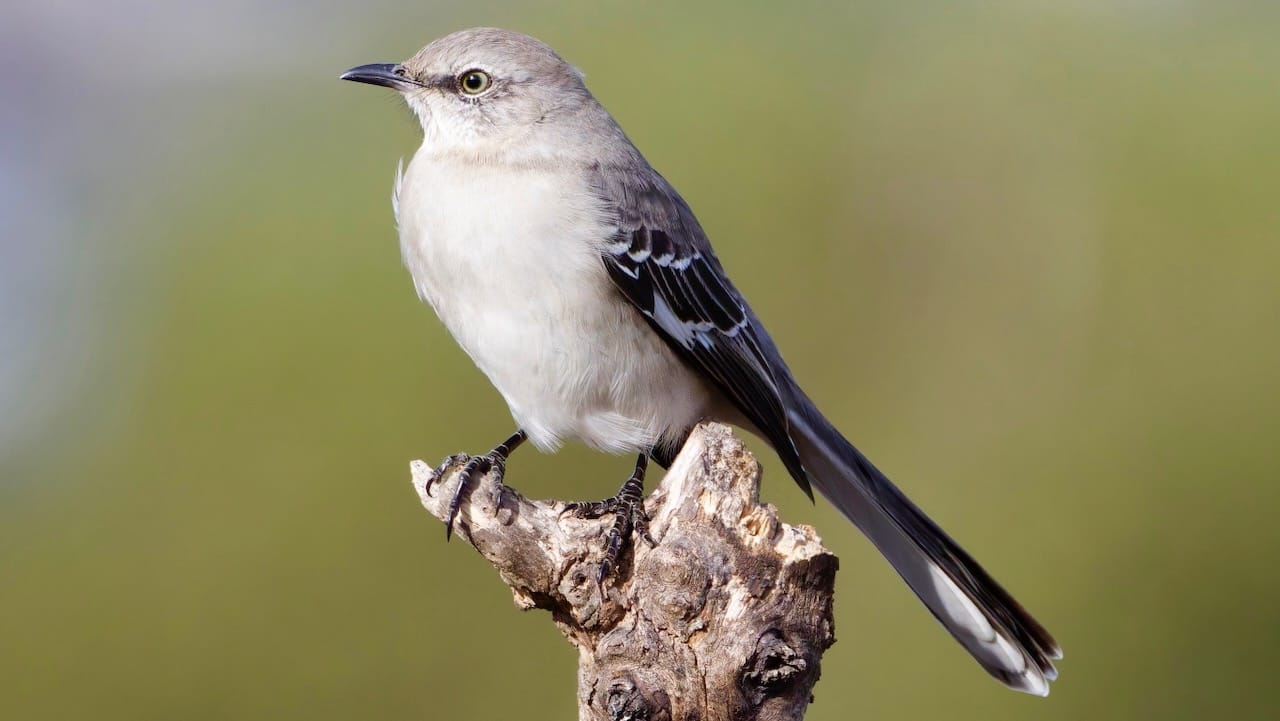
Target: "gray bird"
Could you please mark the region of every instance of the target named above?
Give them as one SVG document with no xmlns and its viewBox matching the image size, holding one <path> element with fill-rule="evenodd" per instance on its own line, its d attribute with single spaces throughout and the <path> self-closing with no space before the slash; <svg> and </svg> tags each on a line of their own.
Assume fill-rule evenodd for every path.
<svg viewBox="0 0 1280 721">
<path fill-rule="evenodd" d="M 1051 635 L 915 504 L 832 426 L 798 385 L 765 328 L 728 278 L 690 207 L 644 157 L 584 85 L 583 75 L 542 42 L 511 31 L 479 27 L 437 39 L 404 63 L 361 65 L 341 77 L 398 90 L 421 123 L 425 139 L 406 169 L 397 173 L 393 198 L 403 257 L 420 297 L 432 306 L 446 327 L 506 400 L 519 430 L 490 453 L 470 459 L 451 507 L 449 531 L 464 488 L 475 473 L 504 468 L 508 455 L 526 440 L 547 451 L 572 438 L 602 451 L 638 454 L 635 470 L 614 499 L 569 507 L 582 515 L 616 514 L 601 575 L 615 562 L 623 539 L 633 533 L 650 540 L 640 498 L 647 459 L 668 466 L 697 422 L 712 419 L 743 427 L 767 441 L 808 496 L 814 487 L 865 533 L 938 620 L 991 675 L 1015 690 L 1046 696 L 1061 652 Z"/>
</svg>

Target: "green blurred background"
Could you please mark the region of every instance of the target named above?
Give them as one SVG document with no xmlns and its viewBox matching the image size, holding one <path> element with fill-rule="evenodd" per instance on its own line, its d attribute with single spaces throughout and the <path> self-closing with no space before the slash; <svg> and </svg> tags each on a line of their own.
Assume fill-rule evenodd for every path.
<svg viewBox="0 0 1280 721">
<path fill-rule="evenodd" d="M 421 510 L 409 486 L 408 460 L 486 449 L 512 430 L 504 405 L 415 296 L 400 262 L 388 199 L 394 165 L 417 146 L 417 126 L 393 94 L 336 80 L 353 64 L 404 59 L 433 37 L 476 24 L 511 26 L 546 40 L 586 71 L 591 88 L 696 209 L 728 267 L 825 411 L 1047 624 L 1067 651 L 1048 701 L 1007 692 L 989 680 L 938 627 L 859 534 L 826 505 L 810 506 L 767 453 L 765 495 L 793 522 L 813 523 L 842 560 L 837 599 L 838 643 L 827 655 L 809 719 L 1263 719 L 1279 714 L 1280 534 L 1275 527 L 1280 409 L 1280 14 L 1275 3 L 1118 2 L 858 3 L 561 3 L 363 2 L 48 3 L 17 0 L 0 25 L 0 345 L 0 717 L 11 719 L 572 719 L 575 657 L 544 615 L 519 613 L 492 572 Z M 570 448 L 553 457 L 521 452 L 511 465 L 513 484 L 534 497 L 593 498 L 614 490 L 630 461 Z"/>
</svg>

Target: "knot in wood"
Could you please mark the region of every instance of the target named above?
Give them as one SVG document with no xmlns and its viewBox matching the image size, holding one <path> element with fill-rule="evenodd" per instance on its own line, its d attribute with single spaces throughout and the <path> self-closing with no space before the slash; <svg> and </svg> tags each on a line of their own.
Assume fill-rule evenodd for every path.
<svg viewBox="0 0 1280 721">
<path fill-rule="evenodd" d="M 809 665 L 804 656 L 787 643 L 778 631 L 770 629 L 759 638 L 755 649 L 744 667 L 740 683 L 743 694 L 753 706 L 760 706 L 766 699 L 787 694 L 794 683 L 805 677 Z"/>
<path fill-rule="evenodd" d="M 670 717 L 669 703 L 665 693 L 657 691 L 653 700 L 648 699 L 629 675 L 614 679 L 609 685 L 604 705 L 611 721 L 667 721 Z"/>
</svg>

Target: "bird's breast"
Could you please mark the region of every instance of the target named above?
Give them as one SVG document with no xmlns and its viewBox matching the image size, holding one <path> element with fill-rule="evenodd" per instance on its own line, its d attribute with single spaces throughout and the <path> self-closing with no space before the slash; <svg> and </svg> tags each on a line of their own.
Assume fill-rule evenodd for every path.
<svg viewBox="0 0 1280 721">
<path fill-rule="evenodd" d="M 572 173 L 469 166 L 418 158 L 408 167 L 397 193 L 402 255 L 420 296 L 434 308 L 444 325 L 505 398 L 516 420 L 540 447 L 554 447 L 566 438 L 580 438 L 592 446 L 613 451 L 646 450 L 662 437 L 680 431 L 699 417 L 706 400 L 700 385 L 613 287 L 601 261 L 601 249 L 612 231 L 606 212 L 582 179 Z"/>
<path fill-rule="evenodd" d="M 600 210 L 585 189 L 575 188 L 573 178 L 555 174 L 481 166 L 471 167 L 440 161 L 425 163 L 415 158 L 400 185 L 398 219 L 403 257 L 421 296 L 444 315 L 455 304 L 489 303 L 502 298 L 527 295 L 534 290 L 555 290 L 549 301 L 596 279 L 599 262 L 598 250 L 607 232 Z"/>
</svg>

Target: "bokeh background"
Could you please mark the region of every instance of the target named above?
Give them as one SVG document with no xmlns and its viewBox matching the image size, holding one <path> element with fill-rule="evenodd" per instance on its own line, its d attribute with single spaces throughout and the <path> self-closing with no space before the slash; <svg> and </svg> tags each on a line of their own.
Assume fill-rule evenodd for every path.
<svg viewBox="0 0 1280 721">
<path fill-rule="evenodd" d="M 336 80 L 353 64 L 404 59 L 429 39 L 473 24 L 509 26 L 545 39 L 586 71 L 590 86 L 699 213 L 726 264 L 826 411 L 1044 621 L 1067 649 L 1061 679 L 1046 702 L 992 684 L 930 618 L 859 534 L 825 505 L 810 506 L 767 452 L 765 494 L 790 521 L 814 523 L 842 560 L 837 599 L 838 643 L 827 655 L 809 719 L 1262 719 L 1278 714 L 1280 386 L 1280 6 L 1266 2 L 702 3 L 313 1 L 279 3 L 8 0 L 0 26 L 0 604 L 0 717 L 11 719 L 572 719 L 575 657 L 543 615 L 519 613 L 492 572 L 421 510 L 409 485 L 408 460 L 487 449 L 512 429 L 504 406 L 415 296 L 400 262 L 388 199 L 394 165 L 418 144 L 416 124 L 392 93 Z M 533 497 L 594 498 L 613 491 L 630 462 L 571 448 L 555 456 L 519 453 L 510 480 Z"/>
</svg>

